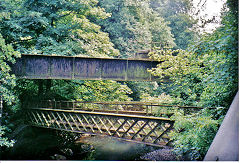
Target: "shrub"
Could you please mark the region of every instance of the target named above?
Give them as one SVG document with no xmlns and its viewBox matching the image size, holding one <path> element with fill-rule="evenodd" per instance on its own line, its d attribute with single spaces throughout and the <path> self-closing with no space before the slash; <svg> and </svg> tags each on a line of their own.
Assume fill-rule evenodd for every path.
<svg viewBox="0 0 240 163">
<path fill-rule="evenodd" d="M 185 116 L 182 110 L 175 111 L 175 114 L 170 118 L 174 120 L 175 120 L 174 129 L 175 130 L 170 133 L 170 136 L 173 141 L 174 146 L 175 148 L 174 150 L 176 154 L 180 157 L 185 157 L 185 159 L 196 160 L 202 160 L 204 157 L 218 129 L 220 123 L 221 123 L 222 119 L 216 120 L 214 119 L 216 118 L 211 115 L 212 112 L 206 109 L 204 109 L 197 113 L 193 113 Z"/>
</svg>

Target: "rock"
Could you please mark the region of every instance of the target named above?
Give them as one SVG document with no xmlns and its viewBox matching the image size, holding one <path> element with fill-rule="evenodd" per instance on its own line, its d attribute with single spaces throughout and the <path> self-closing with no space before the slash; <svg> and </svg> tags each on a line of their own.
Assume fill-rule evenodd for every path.
<svg viewBox="0 0 240 163">
<path fill-rule="evenodd" d="M 173 152 L 172 149 L 160 149 L 146 154 L 145 155 L 140 157 L 142 159 L 148 161 L 178 161 L 177 157 L 176 156 Z"/>
<path fill-rule="evenodd" d="M 88 144 L 85 144 L 81 145 L 82 150 L 85 152 L 91 151 L 93 148 L 93 146 Z"/>
<path fill-rule="evenodd" d="M 51 156 L 52 159 L 57 160 L 66 160 L 66 157 L 62 155 L 56 154 L 53 155 L 55 156 Z"/>
<path fill-rule="evenodd" d="M 73 151 L 69 148 L 63 148 L 65 149 L 61 149 L 61 153 L 62 151 L 65 155 L 72 156 L 73 155 Z"/>
</svg>

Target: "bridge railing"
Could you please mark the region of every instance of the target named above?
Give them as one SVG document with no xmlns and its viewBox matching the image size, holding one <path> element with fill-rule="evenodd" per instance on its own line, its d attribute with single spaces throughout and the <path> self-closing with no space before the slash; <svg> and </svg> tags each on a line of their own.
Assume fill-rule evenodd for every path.
<svg viewBox="0 0 240 163">
<path fill-rule="evenodd" d="M 33 109 L 26 109 L 26 119 L 30 125 L 40 127 L 53 129 L 72 132 L 77 133 L 83 133 L 93 135 L 102 135 L 109 136 L 132 142 L 147 144 L 149 145 L 162 146 L 168 145 L 171 141 L 168 133 L 173 129 L 174 121 L 168 118 L 164 118 L 148 116 L 133 115 L 105 113 L 84 111 L 70 110 L 51 109 L 43 108 L 37 108 Z"/>
<path fill-rule="evenodd" d="M 126 102 L 93 102 L 71 101 L 60 101 L 48 100 L 46 101 L 41 101 L 28 103 L 28 106 L 26 110 L 26 118 L 29 124 L 34 126 L 54 129 L 72 132 L 89 134 L 94 135 L 103 135 L 110 136 L 129 141 L 138 142 L 151 145 L 162 146 L 169 145 L 171 140 L 168 134 L 173 130 L 174 121 L 172 119 L 168 118 L 159 117 L 160 114 L 170 115 L 177 109 L 183 109 L 186 113 L 195 111 L 199 111 L 202 107 L 184 106 L 164 105 L 148 102 L 138 102 L 134 101 Z M 154 116 L 150 116 L 158 114 L 158 117 Z"/>
<path fill-rule="evenodd" d="M 120 114 L 144 115 L 148 115 L 149 116 L 153 115 L 164 116 L 168 116 L 168 117 L 172 115 L 176 108 L 181 109 L 183 109 L 185 113 L 191 112 L 198 111 L 203 108 L 202 107 L 190 106 L 165 105 L 151 102 L 140 102 L 136 101 L 122 102 L 110 101 L 112 102 L 95 102 L 73 101 L 63 101 L 47 100 L 43 100 L 45 101 L 30 102 L 27 107 L 30 108 L 45 108 L 52 109 L 73 110 L 79 110 L 95 112 L 115 113 Z"/>
</svg>

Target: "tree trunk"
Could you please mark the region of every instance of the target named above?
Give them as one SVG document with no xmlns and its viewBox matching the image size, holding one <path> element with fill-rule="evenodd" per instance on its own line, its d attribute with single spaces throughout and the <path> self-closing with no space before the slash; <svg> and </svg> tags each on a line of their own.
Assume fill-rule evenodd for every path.
<svg viewBox="0 0 240 163">
<path fill-rule="evenodd" d="M 46 80 L 46 89 L 45 94 L 48 94 L 52 85 L 52 80 L 50 79 L 48 80 Z"/>
<path fill-rule="evenodd" d="M 38 80 L 38 95 L 39 97 L 43 95 L 43 80 Z"/>
</svg>

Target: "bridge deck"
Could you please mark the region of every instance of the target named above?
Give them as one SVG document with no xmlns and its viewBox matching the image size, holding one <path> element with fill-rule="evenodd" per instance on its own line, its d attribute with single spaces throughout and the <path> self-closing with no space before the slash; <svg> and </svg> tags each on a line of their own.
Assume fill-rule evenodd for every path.
<svg viewBox="0 0 240 163">
<path fill-rule="evenodd" d="M 102 58 L 73 57 L 69 56 L 59 56 L 37 55 L 22 55 L 22 58 L 17 59 L 16 63 L 12 65 L 12 73 L 16 75 L 17 78 L 36 79 L 69 79 L 92 80 L 106 80 L 129 81 L 150 81 L 158 79 L 151 75 L 147 70 L 155 67 L 159 62 L 154 61 L 147 59 L 124 59 Z"/>
</svg>

